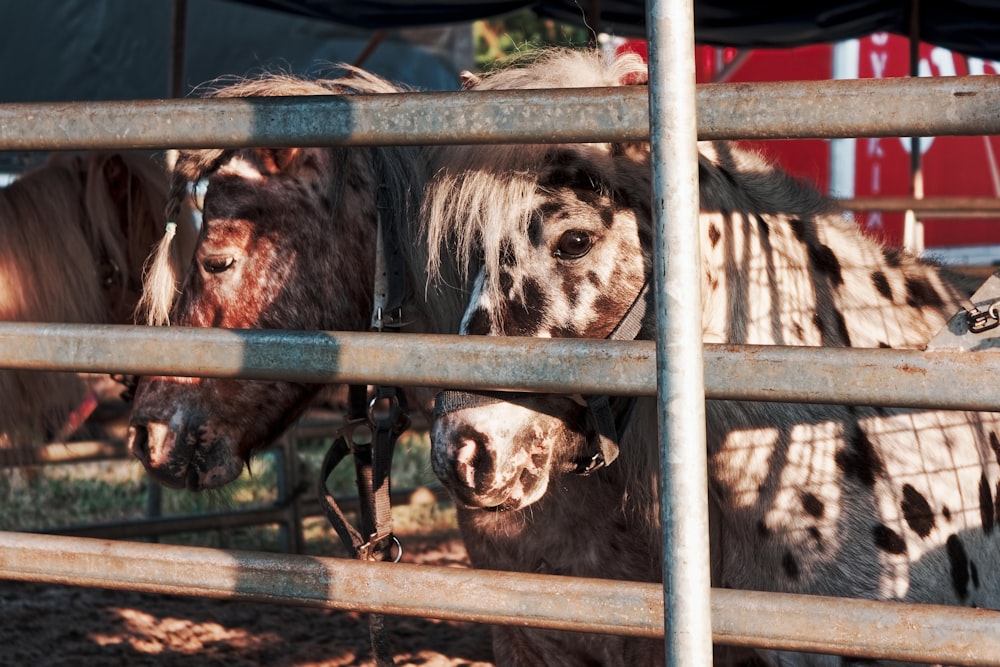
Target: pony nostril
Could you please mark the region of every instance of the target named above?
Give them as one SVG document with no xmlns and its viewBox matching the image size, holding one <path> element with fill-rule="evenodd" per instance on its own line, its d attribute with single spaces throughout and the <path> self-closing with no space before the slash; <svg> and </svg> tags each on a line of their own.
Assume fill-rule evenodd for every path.
<svg viewBox="0 0 1000 667">
<path fill-rule="evenodd" d="M 143 425 L 131 425 L 128 430 L 127 444 L 130 451 L 137 459 L 144 464 L 149 463 L 149 440 L 147 428 Z"/>
</svg>

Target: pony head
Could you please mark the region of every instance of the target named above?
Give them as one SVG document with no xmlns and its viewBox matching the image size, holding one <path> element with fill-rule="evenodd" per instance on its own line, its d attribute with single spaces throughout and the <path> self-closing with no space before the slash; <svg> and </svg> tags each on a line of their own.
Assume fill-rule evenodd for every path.
<svg viewBox="0 0 1000 667">
<path fill-rule="evenodd" d="M 305 148 L 181 151 L 176 167 L 174 192 L 182 196 L 188 183 L 207 181 L 201 228 L 193 259 L 178 283 L 169 265 L 169 252 L 160 252 L 152 262 L 142 306 L 150 324 L 241 329 L 368 330 L 372 307 L 377 220 L 401 227 L 411 207 L 409 183 L 419 181 L 424 168 L 415 149 Z M 127 438 L 131 450 L 160 484 L 197 490 L 222 486 L 239 475 L 254 451 L 271 443 L 301 414 L 322 386 L 301 383 L 156 376 L 139 379 Z M 270 75 L 220 88 L 214 95 L 228 97 L 399 92 L 397 88 L 373 76 L 354 69 L 347 77 L 333 81 L 307 81 L 284 75 Z"/>
<path fill-rule="evenodd" d="M 163 210 L 167 197 L 167 172 L 163 164 L 144 153 L 94 151 L 54 154 L 43 164 L 0 191 L 0 320 L 11 321 L 129 324 L 141 290 L 143 263 L 164 226 Z M 0 371 L 0 439 L 9 445 L 38 442 L 64 432 L 68 417 L 86 400 L 90 379 L 67 373 Z M 190 215 L 178 218 L 178 253 L 190 253 L 195 233 Z"/>
<path fill-rule="evenodd" d="M 605 338 L 618 326 L 644 286 L 652 266 L 649 252 L 651 231 L 649 151 L 645 145 L 621 144 L 545 145 L 449 148 L 425 198 L 425 221 L 432 248 L 438 243 L 451 243 L 456 258 L 479 257 L 483 259 L 461 326 L 461 334 Z M 432 464 L 437 475 L 462 505 L 498 510 L 521 509 L 543 497 L 554 475 L 573 473 L 599 449 L 601 434 L 587 418 L 587 401 L 581 396 L 504 395 L 498 400 L 454 401 L 449 394 L 440 400 L 432 431 Z M 616 86 L 632 80 L 642 68 L 639 59 L 627 56 L 605 66 L 593 52 L 554 51 L 528 67 L 501 71 L 465 83 L 472 89 L 578 86 Z"/>
</svg>

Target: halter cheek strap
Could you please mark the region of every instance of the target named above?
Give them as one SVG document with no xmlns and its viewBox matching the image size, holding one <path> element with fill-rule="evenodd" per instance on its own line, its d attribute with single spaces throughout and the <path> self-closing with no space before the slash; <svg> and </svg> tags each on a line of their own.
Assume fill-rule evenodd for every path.
<svg viewBox="0 0 1000 667">
<path fill-rule="evenodd" d="M 377 226 L 373 306 L 371 328 L 375 331 L 399 329 L 403 324 L 402 314 L 406 288 L 405 260 L 403 256 L 399 237 L 393 224 L 384 225 L 380 209 L 377 219 Z"/>
<path fill-rule="evenodd" d="M 636 401 L 634 397 L 616 399 L 608 395 L 600 394 L 587 397 L 588 410 L 587 415 L 588 424 L 598 436 L 599 450 L 589 460 L 579 462 L 574 472 L 585 475 L 611 464 L 618 457 L 620 450 L 620 438 L 630 420 Z M 652 295 L 649 278 L 647 278 L 626 313 L 609 335 L 608 340 L 635 340 L 639 335 L 647 315 L 652 308 Z M 616 416 L 611 406 L 614 400 L 625 402 Z"/>
</svg>

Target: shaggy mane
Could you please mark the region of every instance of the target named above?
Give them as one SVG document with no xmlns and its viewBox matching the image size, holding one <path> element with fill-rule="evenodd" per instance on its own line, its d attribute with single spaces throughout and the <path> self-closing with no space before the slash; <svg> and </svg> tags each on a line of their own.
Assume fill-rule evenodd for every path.
<svg viewBox="0 0 1000 667">
<path fill-rule="evenodd" d="M 527 206 L 538 185 L 538 168 L 552 151 L 586 152 L 598 165 L 608 166 L 604 173 L 610 173 L 610 144 L 520 144 L 515 145 L 443 147 L 438 164 L 442 165 L 424 201 L 422 221 L 431 251 L 426 270 L 431 281 L 439 279 L 442 265 L 450 261 L 457 261 L 462 272 L 468 275 L 477 257 L 487 265 L 499 265 L 504 237 L 526 233 L 531 209 Z M 585 50 L 553 49 L 544 52 L 525 66 L 522 60 L 514 60 L 513 67 L 496 70 L 478 78 L 468 75 L 466 90 L 549 89 L 571 87 L 615 87 L 646 80 L 646 66 L 637 55 L 625 54 L 608 63 L 597 51 Z M 495 284 L 484 287 L 496 290 Z"/>
</svg>

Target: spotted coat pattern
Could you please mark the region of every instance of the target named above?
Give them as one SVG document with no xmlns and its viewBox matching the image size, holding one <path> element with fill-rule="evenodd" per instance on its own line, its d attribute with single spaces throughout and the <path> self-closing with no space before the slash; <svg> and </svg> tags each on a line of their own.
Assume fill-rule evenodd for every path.
<svg viewBox="0 0 1000 667">
<path fill-rule="evenodd" d="M 1000 608 L 1000 529 L 1000 414 L 726 401 L 707 402 L 712 584 L 732 588 Z M 923 349 L 977 285 L 868 237 L 813 190 L 731 143 L 702 143 L 699 150 L 702 322 L 705 343 Z M 429 225 L 461 247 L 474 245 L 486 259 L 462 323 L 465 334 L 604 338 L 620 319 L 651 271 L 650 169 L 648 147 L 590 144 L 527 148 L 501 165 L 488 148 L 457 148 L 450 162 L 465 170 L 427 196 L 447 200 Z M 614 465 L 584 478 L 559 465 L 594 445 L 577 401 L 565 396 L 527 396 L 516 401 L 460 409 L 437 418 L 433 428 L 432 466 L 461 506 L 460 521 L 473 563 L 478 567 L 648 581 L 660 580 L 655 401 L 640 399 Z M 664 657 L 654 642 L 505 627 L 495 637 L 500 664 L 660 665 Z M 772 665 L 840 665 L 838 657 L 763 651 L 756 658 Z M 466 200 L 465 183 L 481 188 L 491 180 L 498 206 L 454 215 Z M 569 80 L 564 55 L 535 73 Z M 531 184 L 513 187 L 511 173 L 530 174 Z M 483 83 L 504 88 L 503 73 Z M 652 322 L 647 322 L 642 337 L 652 338 Z M 587 65 L 571 55 L 576 71 Z"/>
<path fill-rule="evenodd" d="M 200 233 L 191 264 L 159 294 L 147 280 L 146 293 L 153 312 L 170 312 L 169 321 L 154 324 L 243 329 L 366 331 L 370 328 L 379 222 L 395 232 L 404 251 L 409 295 L 404 319 L 409 329 L 454 330 L 460 318 L 462 281 L 452 280 L 448 285 L 424 292 L 424 246 L 411 237 L 417 226 L 416 199 L 432 162 L 431 152 L 421 147 L 294 147 L 181 151 L 175 171 L 175 192 L 203 180 L 207 183 Z M 130 422 L 128 446 L 154 479 L 167 486 L 195 490 L 219 488 L 239 476 L 254 454 L 272 443 L 307 408 L 322 386 L 298 382 L 152 376 L 139 379 Z M 233 83 L 215 92 L 221 97 L 372 94 L 403 92 L 396 85 L 349 66 L 344 77 L 328 80 L 307 80 L 277 73 Z"/>
</svg>

